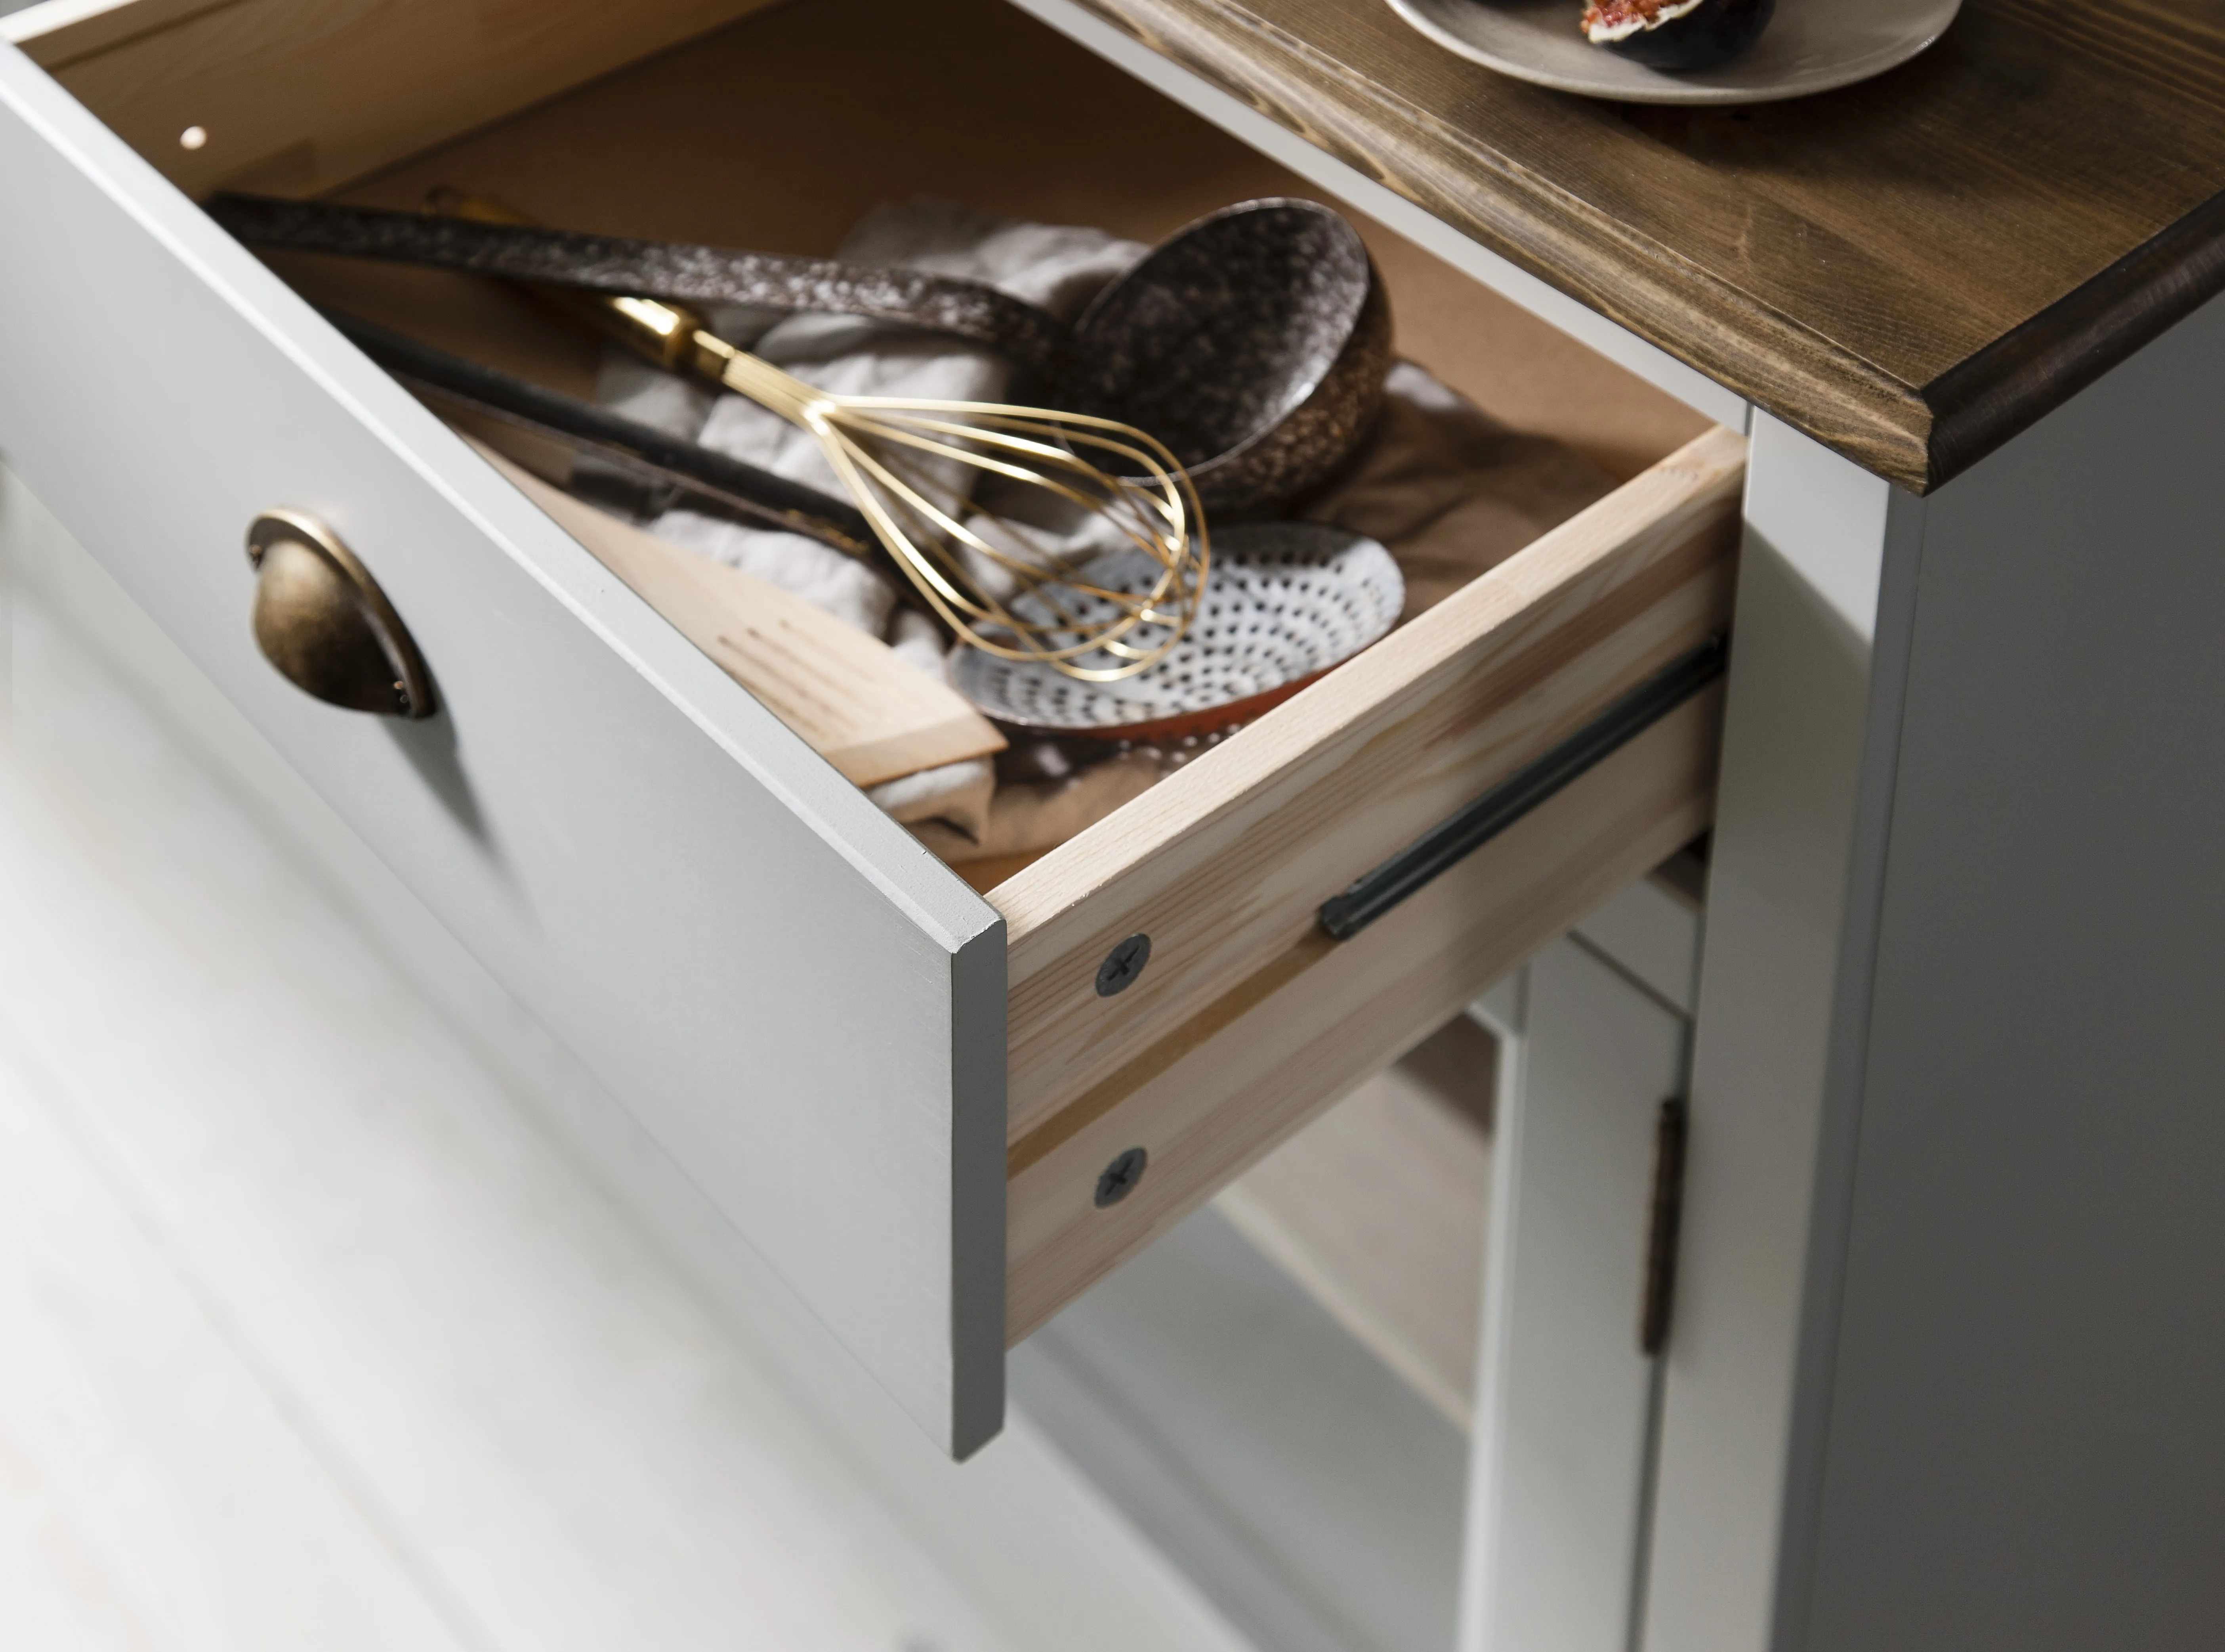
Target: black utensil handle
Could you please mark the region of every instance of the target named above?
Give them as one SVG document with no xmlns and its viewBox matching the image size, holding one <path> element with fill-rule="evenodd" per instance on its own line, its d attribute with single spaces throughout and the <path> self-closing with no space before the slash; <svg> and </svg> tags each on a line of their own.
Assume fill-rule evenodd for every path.
<svg viewBox="0 0 2225 1652">
<path fill-rule="evenodd" d="M 476 363 L 337 310 L 321 312 L 348 339 L 388 371 L 453 401 L 544 434 L 617 456 L 661 478 L 728 503 L 770 526 L 803 534 L 877 565 L 882 559 L 868 521 L 854 506 L 815 490 L 608 409 Z"/>
<path fill-rule="evenodd" d="M 1727 640 L 1719 636 L 1683 656 L 1618 699 L 1596 718 L 1322 904 L 1317 915 L 1321 928 L 1334 940 L 1347 940 L 1497 836 L 1646 729 L 1719 679 L 1727 667 Z"/>
<path fill-rule="evenodd" d="M 986 284 L 904 269 L 850 266 L 838 262 L 481 221 L 471 218 L 224 193 L 207 203 L 208 213 L 237 238 L 253 244 L 437 267 L 525 282 L 685 302 L 739 303 L 781 309 L 859 314 L 960 337 L 996 349 L 1035 374 L 1054 375 L 1063 356 L 1068 329 L 1051 313 Z"/>
</svg>

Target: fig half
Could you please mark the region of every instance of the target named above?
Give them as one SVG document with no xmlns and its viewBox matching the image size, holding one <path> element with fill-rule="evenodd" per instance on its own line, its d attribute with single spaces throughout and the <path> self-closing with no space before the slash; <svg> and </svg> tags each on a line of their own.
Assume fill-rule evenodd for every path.
<svg viewBox="0 0 2225 1652">
<path fill-rule="evenodd" d="M 1592 44 L 1658 70 L 1681 72 L 1714 67 L 1750 49 L 1761 35 L 1773 13 L 1775 0 L 1592 0 L 1584 11 L 1582 28 Z"/>
</svg>

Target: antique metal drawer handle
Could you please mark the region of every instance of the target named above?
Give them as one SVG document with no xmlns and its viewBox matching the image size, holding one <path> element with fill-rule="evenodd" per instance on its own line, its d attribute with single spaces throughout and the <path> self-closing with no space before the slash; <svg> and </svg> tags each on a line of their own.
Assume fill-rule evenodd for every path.
<svg viewBox="0 0 2225 1652">
<path fill-rule="evenodd" d="M 415 642 L 376 580 L 340 541 L 320 523 L 298 513 L 277 510 L 257 516 L 249 529 L 246 549 L 258 576 L 251 619 L 256 642 L 264 656 L 286 679 L 316 699 L 349 709 L 412 719 L 430 717 L 435 707 L 430 676 Z"/>
</svg>

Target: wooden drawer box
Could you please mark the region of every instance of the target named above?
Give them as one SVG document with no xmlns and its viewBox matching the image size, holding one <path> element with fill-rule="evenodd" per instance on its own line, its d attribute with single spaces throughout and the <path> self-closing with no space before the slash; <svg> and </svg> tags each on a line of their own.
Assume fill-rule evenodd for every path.
<svg viewBox="0 0 2225 1652">
<path fill-rule="evenodd" d="M 859 0 L 801 0 L 752 17 L 744 0 L 663 0 L 623 8 L 449 0 L 138 0 L 102 9 L 56 0 L 6 21 L 24 51 L 0 54 L 0 453 L 231 699 L 529 1009 L 571 1045 L 922 1424 L 963 1455 L 999 1426 L 1003 1350 L 1486 984 L 1708 824 L 1717 711 L 1712 693 L 1691 699 L 1354 939 L 1328 940 L 1318 906 L 1726 626 L 1743 442 L 1704 430 L 1594 505 L 1119 811 L 980 896 L 879 812 L 193 204 L 221 185 L 401 203 L 443 168 L 592 226 L 815 252 L 875 199 L 924 189 L 999 211 L 1156 237 L 1224 199 L 1295 187 L 1286 175 L 1020 15 L 968 0 L 901 10 Z M 301 696 L 258 658 L 249 635 L 245 525 L 275 506 L 328 522 L 375 573 L 427 655 L 444 710 L 417 725 L 342 712 Z M 1498 301 L 1456 280 L 1398 287 L 1406 337 L 1458 339 L 1465 305 Z M 1138 933 L 1152 951 L 1132 989 L 1100 997 L 1099 964 Z M 1132 1195 L 1100 1205 L 1100 1176 L 1131 1148 L 1149 1155 Z"/>
</svg>

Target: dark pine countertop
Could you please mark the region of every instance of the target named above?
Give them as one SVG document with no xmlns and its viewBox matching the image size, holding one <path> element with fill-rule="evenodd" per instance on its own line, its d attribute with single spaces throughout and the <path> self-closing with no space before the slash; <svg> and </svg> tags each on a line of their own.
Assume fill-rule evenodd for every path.
<svg viewBox="0 0 2225 1652">
<path fill-rule="evenodd" d="M 1080 0 L 1086 8 L 1422 206 L 1436 216 L 1882 476 L 1921 491 L 1950 478 L 2225 288 L 2225 0 L 1970 0 L 1943 38 L 1917 60 L 1865 85 L 1814 98 L 1738 110 L 1651 108 L 1585 100 L 1518 83 L 1455 56 L 1410 30 L 1379 0 Z"/>
</svg>

